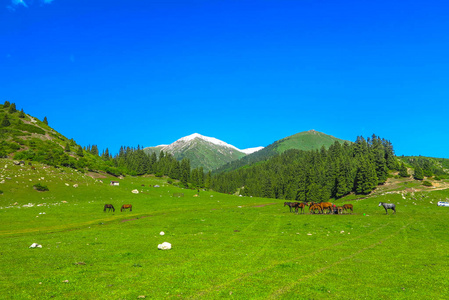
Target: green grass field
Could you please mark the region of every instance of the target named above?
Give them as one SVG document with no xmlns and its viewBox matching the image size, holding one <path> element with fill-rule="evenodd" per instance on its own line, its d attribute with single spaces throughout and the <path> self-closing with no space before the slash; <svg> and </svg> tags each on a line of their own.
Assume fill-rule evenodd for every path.
<svg viewBox="0 0 449 300">
<path fill-rule="evenodd" d="M 110 186 L 109 182 L 117 178 L 92 178 L 69 169 L 44 168 L 36 163 L 33 171 L 30 166 L 17 166 L 6 160 L 0 160 L 0 237 L 0 299 L 136 299 L 140 296 L 153 299 L 446 299 L 449 294 L 447 282 L 449 271 L 449 244 L 448 225 L 449 207 L 438 207 L 436 202 L 449 198 L 449 190 L 379 195 L 360 200 L 339 200 L 336 204 L 349 203 L 354 204 L 354 213 L 346 215 L 296 215 L 283 206 L 282 200 L 242 197 L 203 191 L 196 198 L 197 190 L 184 190 L 168 185 L 164 179 L 152 177 L 129 177 L 119 180 L 120 186 Z M 386 215 L 384 209 L 378 206 L 379 201 L 397 203 L 397 215 Z M 40 193 L 32 188 L 37 182 L 46 185 L 50 191 Z M 158 250 L 157 246 L 163 242 L 172 243 L 172 250 Z M 106 202 L 115 205 L 116 212 L 102 212 Z M 120 205 L 133 204 L 133 211 L 120 212 Z M 33 243 L 41 244 L 43 248 L 28 248 Z M 173 197 L 173 193 L 184 193 L 184 197 Z"/>
</svg>

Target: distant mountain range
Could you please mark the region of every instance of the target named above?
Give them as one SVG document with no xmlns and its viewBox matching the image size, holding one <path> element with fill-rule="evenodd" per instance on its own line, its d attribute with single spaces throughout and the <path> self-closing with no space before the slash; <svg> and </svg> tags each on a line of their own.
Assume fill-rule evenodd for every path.
<svg viewBox="0 0 449 300">
<path fill-rule="evenodd" d="M 173 155 L 176 159 L 181 160 L 188 157 L 192 168 L 202 167 L 206 171 L 210 170 L 217 172 L 231 170 L 235 169 L 244 165 L 264 160 L 290 149 L 310 150 L 319 149 L 323 146 L 327 148 L 337 140 L 342 143 L 346 141 L 313 130 L 309 131 L 303 132 L 284 138 L 273 143 L 266 147 L 258 147 L 241 150 L 234 146 L 215 138 L 203 136 L 197 133 L 182 138 L 169 145 L 162 145 L 144 148 L 145 152 L 150 154 L 154 152 L 158 155 L 162 151 Z"/>
</svg>

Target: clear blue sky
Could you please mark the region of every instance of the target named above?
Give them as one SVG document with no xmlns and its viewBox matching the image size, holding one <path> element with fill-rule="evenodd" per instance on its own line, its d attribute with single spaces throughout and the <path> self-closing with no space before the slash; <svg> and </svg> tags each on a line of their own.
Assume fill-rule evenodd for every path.
<svg viewBox="0 0 449 300">
<path fill-rule="evenodd" d="M 373 133 L 392 142 L 397 155 L 419 155 L 449 158 L 448 124 L 449 100 L 449 3 L 445 1 L 411 1 L 263 0 L 182 1 L 24 0 L 0 0 L 0 104 L 6 100 L 15 103 L 19 109 L 41 119 L 47 116 L 50 126 L 83 146 L 97 144 L 100 150 L 107 148 L 115 154 L 121 146 L 152 146 L 171 143 L 184 136 L 197 133 L 217 138 L 242 149 L 257 146 L 266 146 L 281 138 L 312 129 L 354 142 L 357 136 L 370 137 Z"/>
</svg>

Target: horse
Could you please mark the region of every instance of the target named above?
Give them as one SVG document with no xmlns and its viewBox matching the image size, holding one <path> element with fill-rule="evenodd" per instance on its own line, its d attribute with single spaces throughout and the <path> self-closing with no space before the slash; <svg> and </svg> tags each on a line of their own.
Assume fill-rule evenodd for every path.
<svg viewBox="0 0 449 300">
<path fill-rule="evenodd" d="M 324 214 L 324 210 L 327 209 L 330 214 L 332 211 L 333 204 L 329 202 L 322 202 L 320 203 L 319 204 L 321 208 L 321 210 Z"/>
<path fill-rule="evenodd" d="M 344 207 L 342 206 L 337 206 L 336 209 L 337 209 L 337 213 L 339 214 L 343 214 Z"/>
<path fill-rule="evenodd" d="M 294 208 L 295 207 L 293 202 L 284 202 L 284 207 L 287 206 L 289 206 L 290 212 L 292 212 L 292 208 Z"/>
<path fill-rule="evenodd" d="M 104 211 L 105 213 L 108 208 L 108 212 L 112 209 L 114 213 L 115 211 L 115 209 L 113 205 L 111 204 L 105 204 L 104 209 Z"/>
<path fill-rule="evenodd" d="M 318 204 L 314 204 L 310 206 L 309 209 L 309 213 L 315 213 L 316 210 L 318 210 L 320 214 L 322 211 L 322 209 L 320 205 Z"/>
<path fill-rule="evenodd" d="M 344 204 L 343 207 L 346 212 L 350 209 L 352 213 L 353 211 L 353 205 L 351 204 Z"/>
<path fill-rule="evenodd" d="M 121 211 L 122 212 L 124 211 L 122 210 L 130 209 L 128 210 L 132 211 L 132 205 L 130 204 L 124 204 L 123 206 L 122 204 Z"/>
<path fill-rule="evenodd" d="M 301 203 L 299 203 L 297 207 L 297 211 L 298 213 L 298 208 L 301 209 L 301 213 L 304 213 L 305 211 L 305 206 L 307 206 L 307 203 L 303 202 Z"/>
<path fill-rule="evenodd" d="M 395 212 L 393 213 L 396 214 L 395 205 L 396 204 L 390 203 L 386 203 L 380 202 L 378 206 L 383 206 L 385 209 L 387 215 L 388 213 L 389 212 L 386 210 L 391 209 Z"/>
</svg>

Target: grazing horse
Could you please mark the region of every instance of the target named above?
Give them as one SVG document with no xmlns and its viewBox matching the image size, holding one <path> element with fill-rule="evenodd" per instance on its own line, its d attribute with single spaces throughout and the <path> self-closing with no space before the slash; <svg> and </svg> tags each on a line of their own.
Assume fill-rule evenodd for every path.
<svg viewBox="0 0 449 300">
<path fill-rule="evenodd" d="M 338 214 L 343 214 L 344 207 L 340 206 L 338 206 L 336 207 Z"/>
<path fill-rule="evenodd" d="M 343 207 L 346 212 L 350 209 L 352 213 L 353 211 L 353 205 L 351 204 L 344 204 Z"/>
<path fill-rule="evenodd" d="M 309 213 L 315 213 L 315 212 L 317 209 L 320 214 L 322 211 L 322 209 L 320 205 L 318 204 L 314 204 L 310 206 L 309 209 Z"/>
<path fill-rule="evenodd" d="M 108 208 L 108 212 L 112 209 L 114 213 L 115 211 L 115 209 L 113 205 L 111 204 L 105 204 L 104 209 L 104 211 L 105 213 Z"/>
<path fill-rule="evenodd" d="M 130 209 L 128 210 L 132 211 L 132 205 L 130 204 L 124 204 L 123 206 L 122 204 L 121 211 L 122 212 L 124 211 L 122 210 Z"/>
<path fill-rule="evenodd" d="M 396 214 L 395 205 L 396 204 L 390 203 L 386 203 L 380 202 L 378 206 L 383 206 L 385 209 L 387 215 L 388 213 L 389 212 L 386 210 L 391 209 L 395 212 L 393 213 Z"/>
<path fill-rule="evenodd" d="M 322 202 L 318 204 L 321 206 L 321 210 L 324 214 L 324 210 L 327 209 L 329 214 L 330 212 L 331 214 L 332 210 L 333 204 L 329 202 Z"/>
</svg>

